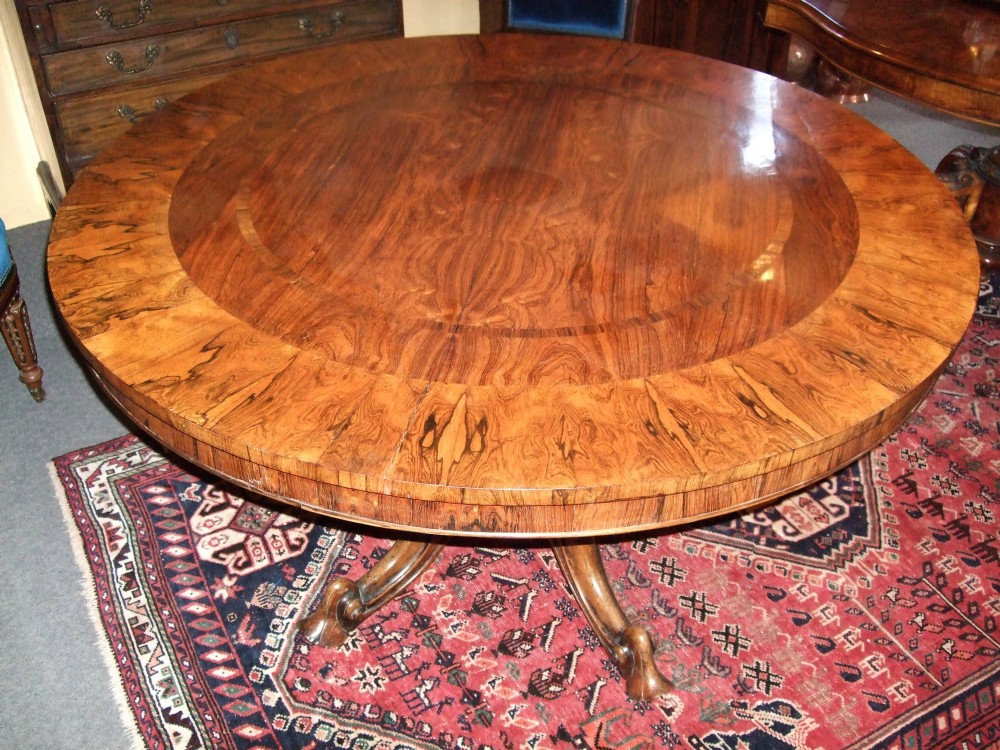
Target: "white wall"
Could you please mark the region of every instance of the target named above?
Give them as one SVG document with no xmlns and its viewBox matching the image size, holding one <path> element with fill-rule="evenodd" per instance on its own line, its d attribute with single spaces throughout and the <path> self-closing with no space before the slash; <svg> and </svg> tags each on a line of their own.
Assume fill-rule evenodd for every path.
<svg viewBox="0 0 1000 750">
<path fill-rule="evenodd" d="M 40 159 L 48 160 L 54 173 L 58 172 L 50 138 L 47 132 L 13 3 L 8 0 L 0 0 L 0 215 L 9 228 L 47 219 L 48 213 L 41 188 L 35 174 L 35 167 Z M 478 0 L 403 0 L 404 27 L 406 36 L 423 36 L 439 34 L 477 33 L 479 24 Z"/>
<path fill-rule="evenodd" d="M 28 75 L 27 84 L 31 85 L 30 70 L 13 3 L 3 2 L 0 6 L 0 215 L 8 227 L 14 227 L 48 218 L 48 212 L 40 184 L 35 175 L 35 167 L 40 159 L 38 146 L 32 132 L 31 114 L 40 115 L 41 105 L 35 92 L 30 89 L 26 92 L 34 97 L 26 101 L 18 77 L 19 73 Z M 39 124 L 47 146 L 52 149 L 42 120 Z"/>
<path fill-rule="evenodd" d="M 403 0 L 404 32 L 406 36 L 422 36 L 467 33 L 478 33 L 479 25 L 479 9 L 478 0 Z"/>
</svg>

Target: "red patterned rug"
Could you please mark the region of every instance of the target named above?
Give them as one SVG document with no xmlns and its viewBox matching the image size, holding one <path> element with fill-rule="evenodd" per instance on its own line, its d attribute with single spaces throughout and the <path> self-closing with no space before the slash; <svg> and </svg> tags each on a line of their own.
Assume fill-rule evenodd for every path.
<svg viewBox="0 0 1000 750">
<path fill-rule="evenodd" d="M 381 609 L 338 651 L 311 646 L 295 635 L 294 623 L 316 604 L 330 574 L 357 577 L 386 551 L 388 542 L 363 530 L 327 527 L 317 518 L 291 515 L 234 491 L 129 436 L 56 459 L 55 466 L 96 601 L 96 616 L 120 678 L 123 700 L 143 741 L 151 748 L 575 749 L 664 747 L 700 750 L 883 748 L 986 748 L 1000 745 L 1000 297 L 997 274 L 984 287 L 977 318 L 934 392 L 896 435 L 861 461 L 807 491 L 761 511 L 678 532 L 605 544 L 606 566 L 625 609 L 658 637 L 658 663 L 677 688 L 654 702 L 629 702 L 616 671 L 569 594 L 551 553 L 545 548 L 450 546 L 405 595 Z"/>
</svg>

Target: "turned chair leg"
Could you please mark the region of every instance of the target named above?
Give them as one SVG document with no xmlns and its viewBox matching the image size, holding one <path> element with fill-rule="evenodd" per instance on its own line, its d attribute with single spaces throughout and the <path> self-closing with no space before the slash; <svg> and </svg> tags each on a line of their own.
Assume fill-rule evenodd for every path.
<svg viewBox="0 0 1000 750">
<path fill-rule="evenodd" d="M 20 286 L 16 268 L 11 264 L 0 288 L 0 329 L 6 344 L 20 373 L 20 378 L 36 401 L 41 401 L 44 397 L 42 382 L 43 370 L 39 367 L 26 306 L 20 294 Z"/>
</svg>

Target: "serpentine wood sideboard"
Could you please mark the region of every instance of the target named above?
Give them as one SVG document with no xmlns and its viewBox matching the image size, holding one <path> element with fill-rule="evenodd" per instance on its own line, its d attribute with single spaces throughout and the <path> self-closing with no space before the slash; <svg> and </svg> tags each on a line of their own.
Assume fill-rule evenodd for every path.
<svg viewBox="0 0 1000 750">
<path fill-rule="evenodd" d="M 548 539 L 579 605 L 625 678 L 629 695 L 646 699 L 671 687 L 656 666 L 653 636 L 623 613 L 604 571 L 598 541 L 606 535 L 650 531 L 757 506 L 821 478 L 876 446 L 919 404 L 956 347 L 971 317 L 979 287 L 976 249 L 958 207 L 935 177 L 889 137 L 846 109 L 764 74 L 673 51 L 594 39 L 502 34 L 357 43 L 300 53 L 247 69 L 172 103 L 161 115 L 132 128 L 78 175 L 54 221 L 48 259 L 51 288 L 65 324 L 104 389 L 143 430 L 198 465 L 279 502 L 399 532 L 401 540 L 359 581 L 336 579 L 303 606 L 301 632 L 319 647 L 335 647 L 374 610 L 388 604 L 433 562 L 448 535 L 495 540 Z"/>
<path fill-rule="evenodd" d="M 294 50 L 352 40 L 402 36 L 401 0 L 174 0 L 16 0 L 17 10 L 39 92 L 65 184 L 69 185 L 82 168 L 101 150 L 132 125 L 166 106 L 169 102 L 240 67 Z"/>
</svg>

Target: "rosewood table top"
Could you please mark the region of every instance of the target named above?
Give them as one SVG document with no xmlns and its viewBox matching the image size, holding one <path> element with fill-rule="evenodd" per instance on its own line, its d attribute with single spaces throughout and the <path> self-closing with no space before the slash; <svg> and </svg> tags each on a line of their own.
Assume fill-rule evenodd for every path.
<svg viewBox="0 0 1000 750">
<path fill-rule="evenodd" d="M 51 289 L 70 333 L 105 389 L 138 424 L 173 450 L 247 488 L 330 515 L 391 528 L 468 535 L 562 537 L 657 528 L 755 505 L 817 480 L 877 445 L 919 403 L 959 341 L 972 314 L 979 274 L 976 248 L 954 200 L 930 173 L 889 137 L 846 110 L 766 75 L 666 50 L 597 40 L 502 35 L 379 42 L 332 47 L 264 63 L 195 93 L 131 130 L 78 177 L 54 221 L 49 257 Z"/>
<path fill-rule="evenodd" d="M 855 76 L 900 95 L 956 115 L 1000 126 L 1000 4 L 993 0 L 806 0 L 768 0 L 765 22 L 768 26 L 799 35 L 813 45 L 827 59 Z"/>
</svg>

